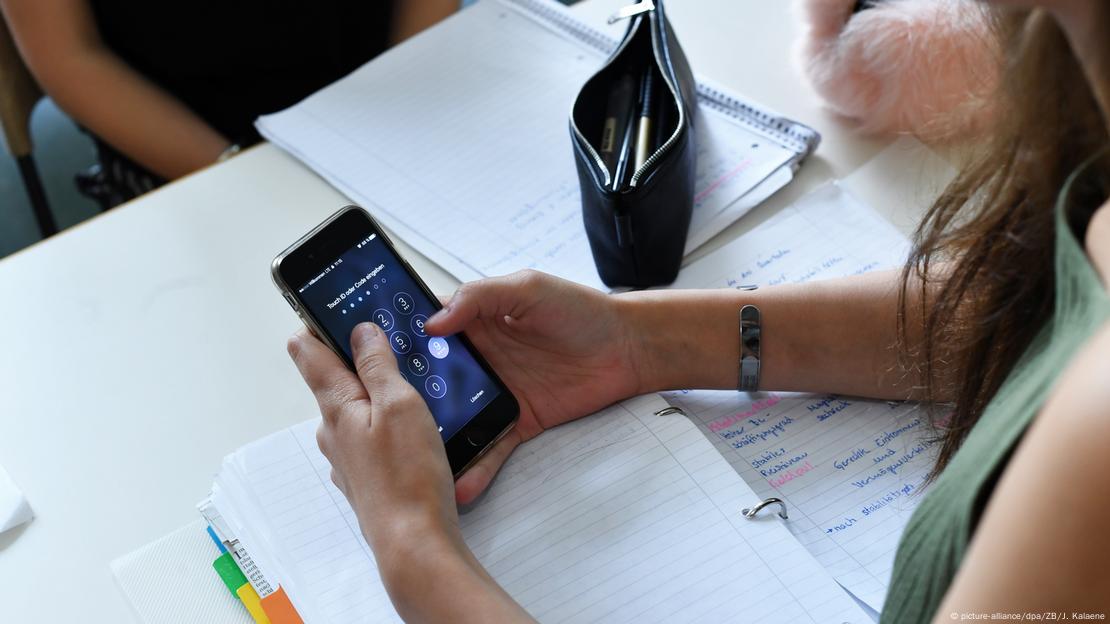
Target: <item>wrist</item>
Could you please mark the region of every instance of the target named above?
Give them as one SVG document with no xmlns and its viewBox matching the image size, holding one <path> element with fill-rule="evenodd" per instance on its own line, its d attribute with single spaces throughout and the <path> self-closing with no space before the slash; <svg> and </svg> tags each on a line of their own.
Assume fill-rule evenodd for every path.
<svg viewBox="0 0 1110 624">
<path fill-rule="evenodd" d="M 405 545 L 391 550 L 385 565 L 379 548 L 375 548 L 383 583 L 399 615 L 405 622 L 533 622 L 530 617 L 497 583 L 486 571 L 463 541 L 457 526 L 454 532 L 439 531 L 418 534 L 418 539 L 406 541 Z"/>
<path fill-rule="evenodd" d="M 659 314 L 652 300 L 644 296 L 642 291 L 634 291 L 613 296 L 618 318 L 623 319 L 628 366 L 635 371 L 636 379 L 635 396 L 656 392 L 666 387 L 668 360 L 663 354 L 669 351 L 668 343 L 673 340 L 673 336 L 657 331 Z"/>
<path fill-rule="evenodd" d="M 637 367 L 641 381 L 639 393 L 688 388 L 736 389 L 739 367 L 739 310 L 744 304 L 757 303 L 757 291 L 744 292 L 726 289 L 691 291 L 641 291 L 617 295 L 623 318 L 628 319 L 628 330 L 634 345 L 633 365 Z"/>
<path fill-rule="evenodd" d="M 412 521 L 394 518 L 390 527 L 366 536 L 372 548 L 383 584 L 399 612 L 409 611 L 428 600 L 434 588 L 427 581 L 431 578 L 442 578 L 446 575 L 456 576 L 473 574 L 473 558 L 458 531 L 445 528 L 441 523 L 424 520 Z"/>
</svg>

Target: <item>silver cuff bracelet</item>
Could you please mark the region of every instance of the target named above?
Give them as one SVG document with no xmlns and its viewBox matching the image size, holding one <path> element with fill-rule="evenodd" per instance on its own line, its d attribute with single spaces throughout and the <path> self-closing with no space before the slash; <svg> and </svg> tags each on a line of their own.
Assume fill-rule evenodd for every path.
<svg viewBox="0 0 1110 624">
<path fill-rule="evenodd" d="M 740 352 L 738 390 L 745 392 L 753 392 L 758 390 L 760 378 L 760 351 L 761 329 L 761 312 L 755 305 L 746 305 L 741 308 L 739 315 L 740 337 Z"/>
</svg>

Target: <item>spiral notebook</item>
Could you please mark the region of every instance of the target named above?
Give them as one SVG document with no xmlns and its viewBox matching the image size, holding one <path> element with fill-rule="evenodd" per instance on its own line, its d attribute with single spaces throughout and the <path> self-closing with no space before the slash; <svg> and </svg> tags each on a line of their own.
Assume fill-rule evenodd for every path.
<svg viewBox="0 0 1110 624">
<path fill-rule="evenodd" d="M 552 0 L 482 0 L 443 23 L 393 49 L 289 109 L 260 119 L 256 124 L 262 135 L 306 164 L 350 198 L 367 207 L 406 242 L 463 281 L 532 267 L 602 289 L 586 238 L 568 127 L 569 109 L 576 93 L 618 42 L 580 20 Z M 701 78 L 699 82 L 698 159 L 695 205 L 687 241 L 688 254 L 793 179 L 794 168 L 817 147 L 820 137 L 813 129 L 773 113 Z"/>
</svg>

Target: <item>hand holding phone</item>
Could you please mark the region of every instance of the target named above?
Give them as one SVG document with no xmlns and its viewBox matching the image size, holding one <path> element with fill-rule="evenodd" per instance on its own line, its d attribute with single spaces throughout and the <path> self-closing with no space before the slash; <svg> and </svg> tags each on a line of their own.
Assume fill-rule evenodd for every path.
<svg viewBox="0 0 1110 624">
<path fill-rule="evenodd" d="M 438 300 L 398 253 L 379 226 L 363 209 L 348 205 L 282 253 L 272 262 L 272 277 L 284 297 L 315 335 L 343 361 L 349 370 L 355 370 L 351 341 L 352 330 L 362 322 L 372 322 L 380 329 L 396 359 L 399 372 L 426 402 L 442 437 L 453 474 L 459 475 L 511 428 L 519 412 L 518 402 L 464 335 L 432 336 L 426 330 L 427 319 L 441 308 Z"/>
<path fill-rule="evenodd" d="M 616 297 L 539 272 L 526 271 L 464 284 L 442 312 L 421 317 L 420 305 L 438 310 L 441 306 L 414 275 L 413 300 L 415 308 L 405 316 L 393 303 L 406 310 L 407 298 L 395 303 L 389 289 L 372 304 L 363 290 L 339 297 L 344 282 L 356 282 L 379 266 L 381 258 L 397 258 L 390 266 L 411 275 L 411 271 L 388 245 L 390 256 L 366 255 L 365 248 L 376 254 L 384 250 L 360 245 L 381 229 L 367 229 L 372 220 L 361 209 L 349 208 L 337 214 L 274 260 L 274 280 L 306 324 L 353 370 L 348 336 L 359 320 L 371 320 L 388 336 L 403 330 L 413 345 L 407 354 L 396 353 L 399 373 L 410 382 L 435 374 L 438 364 L 470 349 L 488 356 L 489 363 L 478 355 L 467 369 L 479 380 L 485 370 L 513 400 L 515 420 L 480 410 L 470 420 L 487 427 L 489 439 L 500 440 L 475 451 L 461 452 L 451 460 L 457 501 L 468 504 L 485 489 L 516 446 L 552 427 L 596 411 L 622 399 L 654 389 L 644 386 L 638 372 L 652 367 L 651 354 L 644 353 L 639 308 L 626 298 Z M 435 411 L 445 404 L 414 383 L 440 427 L 452 417 L 451 412 Z M 297 285 L 310 283 L 309 291 L 330 276 L 333 286 L 307 298 Z M 336 281 L 334 264 L 337 256 L 345 259 L 339 266 L 350 274 Z M 407 343 L 394 337 L 389 344 L 404 352 Z M 351 222 L 338 218 L 352 210 L 357 211 Z M 447 398 L 457 386 L 447 379 Z M 347 304 L 327 307 L 338 299 Z M 404 328 L 401 318 L 408 318 L 408 332 Z M 426 359 L 429 374 L 421 374 Z M 463 466 L 474 467 L 460 476 Z M 449 456 L 453 444 L 446 440 Z"/>
<path fill-rule="evenodd" d="M 380 548 L 414 536 L 393 534 L 397 526 L 417 526 L 439 535 L 459 532 L 450 470 L 434 420 L 423 398 L 400 372 L 388 336 L 372 323 L 363 322 L 352 333 L 350 343 L 357 369 L 353 371 L 318 339 L 303 330 L 289 340 L 289 351 L 301 374 L 316 397 L 323 417 L 316 434 L 319 447 L 332 466 L 332 480 L 348 499 L 359 518 L 364 535 L 377 553 Z"/>
<path fill-rule="evenodd" d="M 520 400 L 520 416 L 514 428 L 456 481 L 456 499 L 463 504 L 471 501 L 484 491 L 516 446 L 548 429 L 592 413 L 623 399 L 654 390 L 639 375 L 653 368 L 652 354 L 644 352 L 647 331 L 658 331 L 659 323 L 650 315 L 640 314 L 651 304 L 608 295 L 587 287 L 535 271 L 525 271 L 466 284 L 452 297 L 443 311 L 428 321 L 428 330 L 432 336 L 465 332 Z"/>
</svg>

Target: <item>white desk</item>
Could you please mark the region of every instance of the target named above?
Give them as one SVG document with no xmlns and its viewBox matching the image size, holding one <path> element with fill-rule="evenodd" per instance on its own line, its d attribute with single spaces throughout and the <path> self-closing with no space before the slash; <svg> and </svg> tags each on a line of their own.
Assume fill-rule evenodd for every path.
<svg viewBox="0 0 1110 624">
<path fill-rule="evenodd" d="M 197 518 L 194 505 L 207 491 L 224 455 L 244 443 L 313 415 L 316 406 L 285 354 L 285 339 L 299 324 L 270 284 L 268 269 L 272 256 L 345 202 L 343 197 L 294 160 L 270 146 L 260 146 L 232 160 L 171 185 L 0 262 L 0 291 L 4 305 L 0 325 L 0 389 L 4 398 L 0 422 L 0 460 L 27 495 L 38 516 L 28 527 L 0 537 L 0 622 L 129 622 L 133 617 L 112 580 L 108 561 Z M 734 237 L 826 179 L 846 175 L 879 151 L 880 143 L 860 140 L 823 111 L 790 66 L 795 25 L 787 3 L 761 0 L 669 0 L 671 17 L 696 70 L 820 130 L 825 141 L 794 183 L 720 238 Z M 415 255 L 412 263 L 436 290 L 451 292 L 456 282 Z M 623 0 L 593 0 L 577 10 L 592 16 L 606 15 Z"/>
</svg>

